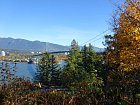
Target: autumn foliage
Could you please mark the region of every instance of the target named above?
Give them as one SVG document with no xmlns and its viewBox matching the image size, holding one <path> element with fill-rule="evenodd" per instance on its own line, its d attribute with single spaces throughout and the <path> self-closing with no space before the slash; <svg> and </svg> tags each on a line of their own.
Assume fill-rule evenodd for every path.
<svg viewBox="0 0 140 105">
<path fill-rule="evenodd" d="M 67 56 L 59 55 L 56 59 L 63 57 L 65 61 L 65 67 L 59 68 L 56 63 L 53 55 L 50 56 L 48 53 L 44 54 L 42 58 L 39 63 L 38 68 L 37 81 L 33 82 L 19 78 L 14 78 L 14 73 L 10 73 L 10 66 L 2 64 L 0 70 L 1 73 L 0 78 L 2 84 L 0 86 L 0 105 L 139 105 L 140 103 L 140 41 L 140 5 L 139 0 L 127 0 L 123 8 L 119 8 L 120 12 L 119 16 L 114 19 L 116 21 L 118 18 L 118 24 L 114 23 L 116 27 L 113 27 L 114 35 L 109 35 L 105 36 L 107 45 L 107 49 L 105 54 L 101 53 L 95 53 L 91 44 L 88 46 L 85 45 L 81 50 L 76 40 L 72 40 L 70 52 Z M 55 83 L 58 79 L 61 84 L 59 85 Z M 14 66 L 16 68 L 16 62 Z M 59 69 L 57 73 L 57 68 Z M 13 72 L 16 70 L 14 68 Z"/>
<path fill-rule="evenodd" d="M 115 35 L 113 37 L 112 41 L 110 45 L 111 50 L 109 51 L 107 55 L 108 63 L 110 64 L 114 64 L 118 65 L 118 70 L 125 71 L 132 71 L 138 69 L 140 66 L 140 5 L 138 1 L 134 1 L 128 0 L 126 3 L 126 5 L 123 12 L 120 13 L 120 16 L 118 25 L 117 29 L 113 30 L 115 31 Z"/>
</svg>

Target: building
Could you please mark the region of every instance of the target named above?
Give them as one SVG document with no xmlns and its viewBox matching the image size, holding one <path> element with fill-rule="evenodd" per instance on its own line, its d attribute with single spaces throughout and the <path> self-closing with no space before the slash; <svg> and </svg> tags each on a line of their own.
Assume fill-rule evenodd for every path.
<svg viewBox="0 0 140 105">
<path fill-rule="evenodd" d="M 5 51 L 1 51 L 1 56 L 5 56 L 6 55 Z"/>
</svg>

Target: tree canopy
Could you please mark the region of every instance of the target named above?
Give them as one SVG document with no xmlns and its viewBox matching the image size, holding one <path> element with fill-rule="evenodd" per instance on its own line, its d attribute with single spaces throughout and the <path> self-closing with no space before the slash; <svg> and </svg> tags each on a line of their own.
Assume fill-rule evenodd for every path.
<svg viewBox="0 0 140 105">
<path fill-rule="evenodd" d="M 138 69 L 140 66 L 140 5 L 138 1 L 127 0 L 126 5 L 123 12 L 120 13 L 119 23 L 118 26 L 119 26 L 115 31 L 115 33 L 112 39 L 112 41 L 109 46 L 111 50 L 108 52 L 107 57 L 108 55 L 107 59 L 110 64 L 114 64 L 118 65 L 118 70 L 125 71 L 132 71 Z"/>
</svg>

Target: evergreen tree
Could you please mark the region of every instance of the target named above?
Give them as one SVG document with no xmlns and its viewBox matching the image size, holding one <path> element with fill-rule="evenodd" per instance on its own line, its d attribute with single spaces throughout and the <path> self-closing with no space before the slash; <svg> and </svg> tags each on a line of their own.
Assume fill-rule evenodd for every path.
<svg viewBox="0 0 140 105">
<path fill-rule="evenodd" d="M 93 51 L 93 47 L 90 43 L 88 47 L 86 45 L 82 48 L 81 53 L 82 51 L 82 63 L 83 67 L 82 65 L 83 69 L 83 72 L 88 73 L 89 76 L 91 74 L 94 73 L 97 75 L 97 72 L 100 72 L 102 68 L 101 63 L 102 65 L 102 61 L 100 56 L 96 54 L 94 50 Z"/>
<path fill-rule="evenodd" d="M 49 78 L 49 74 L 50 64 L 49 55 L 46 51 L 46 53 L 44 53 L 40 61 L 39 62 L 37 69 L 37 73 L 35 79 L 40 82 L 41 82 L 46 85 L 48 84 Z"/>
<path fill-rule="evenodd" d="M 49 55 L 48 53 L 44 53 L 46 54 L 43 54 L 43 56 L 40 61 L 38 65 L 38 68 L 36 76 L 36 80 L 37 80 L 46 85 L 56 85 L 60 84 L 60 80 L 59 76 L 60 70 L 57 63 L 56 62 L 54 55 Z"/>
<path fill-rule="evenodd" d="M 81 61 L 79 58 L 81 57 L 79 45 L 78 47 L 78 44 L 75 39 L 71 42 L 71 47 L 69 56 L 69 60 L 70 62 L 77 63 Z"/>
<path fill-rule="evenodd" d="M 94 58 L 93 60 L 93 53 L 94 55 L 92 48 L 91 47 L 93 46 L 88 47 L 85 45 L 82 50 L 82 60 L 84 72 L 85 71 L 88 73 L 90 73 L 95 70 L 94 65 L 94 60 L 93 62 Z"/>
<path fill-rule="evenodd" d="M 74 40 L 71 42 L 71 47 L 69 57 L 67 61 L 67 64 L 64 68 L 63 72 L 61 73 L 61 77 L 63 81 L 64 84 L 68 86 L 73 85 L 73 86 L 78 83 L 82 80 L 82 67 L 81 63 L 82 61 L 81 56 L 80 49 L 77 42 Z"/>
<path fill-rule="evenodd" d="M 50 62 L 50 77 L 51 75 L 50 83 L 54 85 L 60 85 L 60 80 L 59 76 L 60 72 L 60 68 L 59 68 L 57 63 L 56 62 L 54 55 L 51 55 Z"/>
</svg>

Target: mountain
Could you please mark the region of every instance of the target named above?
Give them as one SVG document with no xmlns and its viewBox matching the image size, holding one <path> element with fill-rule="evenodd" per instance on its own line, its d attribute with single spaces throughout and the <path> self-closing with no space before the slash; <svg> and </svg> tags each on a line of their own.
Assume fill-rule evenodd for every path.
<svg viewBox="0 0 140 105">
<path fill-rule="evenodd" d="M 105 50 L 105 48 L 102 48 L 94 47 L 94 51 L 97 52 L 104 52 Z"/>
<path fill-rule="evenodd" d="M 23 51 L 32 51 L 36 52 L 41 51 L 39 52 L 45 51 L 45 50 L 49 52 L 56 51 L 65 51 L 69 50 L 70 46 L 65 46 L 51 43 L 47 42 L 35 41 L 31 41 L 23 39 L 14 39 L 9 37 L 7 38 L 0 38 L 0 49 L 14 50 Z M 98 52 L 105 50 L 102 48 L 94 47 L 94 49 L 97 53 Z"/>
<path fill-rule="evenodd" d="M 59 51 L 61 50 L 62 51 L 70 49 L 68 48 L 70 47 L 55 44 L 47 42 L 33 41 L 31 41 L 23 39 L 15 39 L 11 38 L 7 37 L 9 38 L 0 38 L 0 49 L 9 49 L 13 50 L 28 51 L 35 51 L 35 52 L 39 51 L 41 52 L 46 50 L 49 51 Z"/>
</svg>

